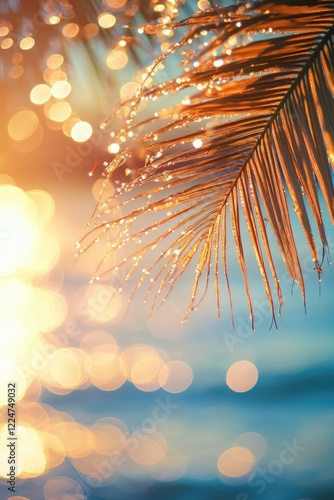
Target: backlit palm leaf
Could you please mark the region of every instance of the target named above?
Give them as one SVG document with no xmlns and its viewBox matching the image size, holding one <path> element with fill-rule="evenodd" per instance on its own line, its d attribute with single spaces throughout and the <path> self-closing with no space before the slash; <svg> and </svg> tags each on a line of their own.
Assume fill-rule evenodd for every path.
<svg viewBox="0 0 334 500">
<path fill-rule="evenodd" d="M 102 270 L 114 251 L 124 248 L 126 257 L 119 264 L 132 263 L 125 279 L 130 279 L 142 266 L 138 263 L 157 247 L 159 251 L 137 280 L 137 287 L 148 281 L 148 291 L 154 290 L 154 303 L 165 299 L 189 266 L 194 263 L 194 279 L 189 302 L 188 313 L 202 300 L 212 273 L 215 285 L 218 311 L 220 310 L 219 288 L 220 267 L 225 276 L 230 297 L 227 269 L 227 236 L 231 230 L 244 281 L 252 325 L 253 323 L 252 301 L 248 281 L 241 219 L 244 219 L 274 319 L 275 300 L 281 308 L 282 296 L 271 252 L 266 220 L 272 230 L 291 279 L 299 283 L 304 298 L 305 293 L 302 273 L 292 229 L 285 189 L 289 192 L 295 210 L 309 246 L 315 269 L 320 273 L 321 267 L 305 203 L 309 204 L 324 250 L 327 244 L 318 197 L 318 185 L 322 193 L 332 221 L 334 220 L 333 189 L 329 164 L 334 160 L 334 50 L 334 2 L 329 0 L 285 2 L 264 0 L 253 2 L 247 0 L 230 7 L 209 9 L 168 27 L 183 36 L 181 41 L 170 45 L 163 56 L 149 67 L 142 87 L 132 99 L 122 105 L 118 112 L 124 122 L 112 140 L 122 148 L 106 169 L 106 179 L 118 177 L 117 197 L 122 215 L 113 217 L 109 202 L 103 204 L 95 229 L 88 235 L 97 238 L 118 228 L 110 249 L 99 269 L 105 278 L 112 269 Z M 161 63 L 168 64 L 182 63 L 175 79 L 151 83 L 146 79 L 159 78 Z M 131 157 L 134 150 L 145 160 L 141 169 L 134 169 Z M 139 106 L 147 101 L 155 108 L 141 111 Z M 272 287 L 276 290 L 277 299 L 273 298 Z"/>
</svg>

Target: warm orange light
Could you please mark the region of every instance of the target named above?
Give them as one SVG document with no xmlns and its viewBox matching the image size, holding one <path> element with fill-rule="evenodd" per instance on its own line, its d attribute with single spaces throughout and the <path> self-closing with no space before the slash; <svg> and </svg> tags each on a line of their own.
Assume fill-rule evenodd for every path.
<svg viewBox="0 0 334 500">
<path fill-rule="evenodd" d="M 99 27 L 97 24 L 93 23 L 87 23 L 83 28 L 83 32 L 85 36 L 92 37 L 97 35 L 99 31 Z"/>
<path fill-rule="evenodd" d="M 12 48 L 13 43 L 13 39 L 11 38 L 6 38 L 4 39 L 3 39 L 0 45 L 1 48 L 5 50 L 10 48 L 11 46 Z"/>
<path fill-rule="evenodd" d="M 122 99 L 128 99 L 132 97 L 133 97 L 140 88 L 141 87 L 139 83 L 130 81 L 132 82 L 128 82 L 123 85 L 120 90 L 120 95 Z"/>
<path fill-rule="evenodd" d="M 69 103 L 65 101 L 60 101 L 62 102 L 56 102 L 51 105 L 47 110 L 46 108 L 48 118 L 49 118 L 53 121 L 58 122 L 56 123 L 62 122 L 69 118 L 72 112 L 72 109 Z"/>
<path fill-rule="evenodd" d="M 65 25 L 62 30 L 63 35 L 68 38 L 74 38 L 79 32 L 79 26 L 75 23 L 69 23 Z"/>
<path fill-rule="evenodd" d="M 81 386 L 88 378 L 88 374 L 85 365 L 85 361 L 83 353 L 80 350 L 72 348 L 63 348 L 56 351 L 48 363 L 48 369 L 57 386 L 73 390 Z"/>
<path fill-rule="evenodd" d="M 35 189 L 25 192 L 26 196 L 33 202 L 37 210 L 36 217 L 36 221 L 40 226 L 44 226 L 46 223 L 50 222 L 55 212 L 55 203 L 52 197 L 48 192 L 39 189 Z"/>
<path fill-rule="evenodd" d="M 248 391 L 254 387 L 257 382 L 258 378 L 258 372 L 256 366 L 252 363 L 246 360 L 242 360 L 237 362 L 230 366 L 227 372 L 226 377 L 226 383 L 233 391 L 238 392 L 244 392 Z"/>
<path fill-rule="evenodd" d="M 253 432 L 248 432 L 243 434 L 242 434 L 234 441 L 233 446 L 241 447 L 249 449 L 252 453 L 256 461 L 260 460 L 266 455 L 268 448 L 267 443 L 263 436 L 257 433 Z"/>
<path fill-rule="evenodd" d="M 76 295 L 76 314 L 85 319 L 86 322 L 91 323 L 108 323 L 113 320 L 117 320 L 122 308 L 122 302 L 120 294 L 115 288 L 105 285 L 92 285 L 81 287 Z"/>
<path fill-rule="evenodd" d="M 116 21 L 116 18 L 111 13 L 105 12 L 98 15 L 98 22 L 101 27 L 105 29 L 111 28 L 111 27 L 115 25 Z"/>
<path fill-rule="evenodd" d="M 34 38 L 30 37 L 26 37 L 21 40 L 19 45 L 22 50 L 29 50 L 35 45 L 35 41 Z"/>
<path fill-rule="evenodd" d="M 165 456 L 167 448 L 167 443 L 164 437 L 157 431 L 145 429 L 145 435 L 143 438 L 143 431 L 137 431 L 130 436 L 127 442 L 126 448 L 131 459 L 135 461 L 136 463 L 144 465 L 152 465 L 161 461 Z"/>
<path fill-rule="evenodd" d="M 47 21 L 48 24 L 53 25 L 59 24 L 59 23 L 61 19 L 59 16 L 53 15 L 49 17 Z"/>
<path fill-rule="evenodd" d="M 203 11 L 208 9 L 211 8 L 211 5 L 209 1 L 207 0 L 199 0 L 198 3 L 198 8 Z"/>
<path fill-rule="evenodd" d="M 234 478 L 242 476 L 249 473 L 253 466 L 255 461 L 253 455 L 247 448 L 241 447 L 232 447 L 221 454 L 218 460 L 217 467 L 220 473 L 227 477 Z"/>
<path fill-rule="evenodd" d="M 47 68 L 43 73 L 43 77 L 46 82 L 51 86 L 56 82 L 60 80 L 67 80 L 68 78 L 66 73 L 60 69 L 58 68 L 54 69 L 50 68 Z"/>
<path fill-rule="evenodd" d="M 64 58 L 61 54 L 55 53 L 48 57 L 47 62 L 47 64 L 48 68 L 52 69 L 56 69 L 60 67 L 63 63 L 64 62 Z"/>
<path fill-rule="evenodd" d="M 20 65 L 16 65 L 12 67 L 10 71 L 10 76 L 12 79 L 16 79 L 20 78 L 23 74 L 24 73 L 24 69 L 23 66 Z"/>
<path fill-rule="evenodd" d="M 164 365 L 164 363 L 158 355 L 150 355 L 148 356 L 144 356 L 139 359 L 133 364 L 131 372 L 131 381 L 140 389 L 146 391 L 150 391 L 160 389 L 159 374 L 160 371 Z"/>
<path fill-rule="evenodd" d="M 91 136 L 93 132 L 92 126 L 88 122 L 82 121 L 78 121 L 72 126 L 70 134 L 73 140 L 77 142 L 84 142 L 88 140 Z"/>
<path fill-rule="evenodd" d="M 43 439 L 44 447 L 44 452 L 46 459 L 47 468 L 53 468 L 57 467 L 62 464 L 65 458 L 65 448 L 62 441 L 56 435 L 49 432 L 41 432 L 41 438 Z"/>
<path fill-rule="evenodd" d="M 33 217 L 36 212 L 36 208 L 32 202 L 25 195 L 23 191 L 14 186 L 1 185 L 0 188 L 0 237 L 1 241 L 0 250 L 0 276 L 9 275 L 22 268 L 26 268 L 30 266 L 30 259 L 38 243 L 39 231 L 36 225 Z M 21 132 L 22 135 L 27 132 L 23 129 Z"/>
<path fill-rule="evenodd" d="M 127 1 L 128 0 L 105 0 L 106 5 L 107 5 L 113 9 L 121 9 L 126 5 Z"/>
<path fill-rule="evenodd" d="M 124 361 L 116 354 L 112 350 L 108 352 L 107 347 L 101 345 L 101 349 L 92 353 L 90 358 L 91 362 L 90 371 L 90 377 L 93 384 L 102 390 L 109 391 L 115 390 L 122 386 L 126 380 L 127 370 Z"/>
<path fill-rule="evenodd" d="M 66 318 L 67 308 L 66 302 L 62 295 L 56 292 L 49 290 L 36 287 L 33 287 L 29 296 L 29 300 L 20 312 L 20 318 L 23 324 L 32 329 L 37 331 L 48 332 L 53 330 L 62 324 Z"/>
<path fill-rule="evenodd" d="M 55 476 L 47 480 L 43 488 L 43 492 L 45 500 L 50 500 L 63 497 L 65 491 L 68 498 L 68 500 L 81 500 L 85 496 L 82 488 L 78 482 L 71 478 L 66 476 Z"/>
<path fill-rule="evenodd" d="M 63 132 L 67 137 L 71 137 L 71 131 L 74 125 L 79 122 L 81 121 L 78 117 L 71 115 L 64 123 L 63 121 L 62 128 Z"/>
<path fill-rule="evenodd" d="M 18 424 L 16 427 L 16 431 L 19 438 L 20 447 L 19 448 L 20 452 L 19 459 L 16 463 L 16 475 L 22 478 L 35 477 L 40 475 L 46 470 L 46 460 L 43 443 L 39 433 L 33 428 Z M 6 478 L 7 471 L 5 470 L 8 465 L 7 460 L 8 456 L 7 449 L 7 427 L 4 427 L 0 433 L 0 476 Z"/>
<path fill-rule="evenodd" d="M 93 185 L 92 189 L 92 193 L 95 200 L 99 200 L 102 195 L 101 199 L 106 200 L 114 196 L 115 192 L 115 185 L 108 181 L 105 181 L 105 179 L 97 179 Z"/>
<path fill-rule="evenodd" d="M 56 98 L 61 99 L 65 98 L 66 97 L 70 94 L 71 90 L 71 86 L 69 82 L 65 80 L 58 80 L 52 85 L 51 90 L 51 95 Z"/>
<path fill-rule="evenodd" d="M 30 98 L 31 102 L 37 105 L 45 104 L 50 98 L 51 96 L 51 90 L 49 86 L 45 84 L 39 84 L 34 87 L 33 88 L 30 93 Z"/>
<path fill-rule="evenodd" d="M 103 455 L 107 456 L 114 455 L 121 452 L 125 448 L 126 439 L 123 433 L 120 429 L 115 426 L 110 424 L 97 421 L 91 428 L 95 438 L 95 450 Z"/>
<path fill-rule="evenodd" d="M 93 451 L 95 444 L 95 439 L 93 434 L 88 428 L 73 421 L 64 421 L 49 426 L 48 431 L 57 436 L 61 441 L 65 449 L 66 456 L 74 458 L 84 457 Z"/>
<path fill-rule="evenodd" d="M 13 115 L 8 124 L 8 130 L 9 136 L 13 139 L 17 141 L 21 141 L 26 139 L 33 135 L 39 123 L 39 119 L 37 114 L 30 110 L 26 109 L 18 112 Z"/>
<path fill-rule="evenodd" d="M 191 367 L 187 363 L 180 361 L 170 361 L 162 368 L 159 374 L 159 381 L 162 387 L 167 391 L 171 393 L 179 393 L 185 391 L 191 384 L 193 379 L 193 375 Z"/>
<path fill-rule="evenodd" d="M 115 356 L 119 352 L 118 345 L 116 340 L 109 332 L 102 330 L 93 330 L 87 334 L 83 337 L 80 344 L 80 348 L 88 354 L 90 354 L 96 351 L 101 351 L 101 345 L 106 346 L 108 353 L 112 352 Z"/>
<path fill-rule="evenodd" d="M 4 37 L 5 36 L 9 33 L 9 29 L 8 26 L 1 26 L 0 29 L 0 37 Z"/>
<path fill-rule="evenodd" d="M 116 154 L 120 151 L 120 147 L 119 144 L 115 143 L 111 143 L 108 147 L 108 152 L 110 152 L 112 154 Z"/>
<path fill-rule="evenodd" d="M 127 65 L 128 61 L 128 57 L 126 53 L 122 50 L 113 49 L 107 57 L 106 59 L 106 63 L 108 67 L 114 70 L 118 70 L 123 68 Z"/>
</svg>

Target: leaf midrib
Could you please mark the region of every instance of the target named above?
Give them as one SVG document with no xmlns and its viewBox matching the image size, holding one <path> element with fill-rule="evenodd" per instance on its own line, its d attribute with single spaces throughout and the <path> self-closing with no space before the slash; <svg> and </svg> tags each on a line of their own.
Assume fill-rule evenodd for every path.
<svg viewBox="0 0 334 500">
<path fill-rule="evenodd" d="M 255 153 L 260 146 L 264 138 L 286 104 L 295 91 L 297 87 L 318 58 L 326 44 L 334 34 L 334 21 L 332 25 L 328 30 L 320 41 L 304 66 L 294 79 L 293 83 L 287 91 L 277 108 L 273 113 L 267 124 L 257 140 L 255 145 L 234 181 L 233 185 L 225 198 L 222 209 L 227 204 L 233 190 L 237 185 L 240 178 L 243 174 L 249 163 L 252 159 Z"/>
</svg>

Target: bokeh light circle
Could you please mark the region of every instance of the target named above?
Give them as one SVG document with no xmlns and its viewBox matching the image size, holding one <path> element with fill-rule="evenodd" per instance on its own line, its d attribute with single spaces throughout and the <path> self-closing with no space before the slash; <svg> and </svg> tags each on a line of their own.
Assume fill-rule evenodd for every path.
<svg viewBox="0 0 334 500">
<path fill-rule="evenodd" d="M 22 141 L 32 136 L 37 128 L 39 123 L 39 119 L 37 115 L 33 111 L 26 109 L 17 112 L 13 115 L 8 124 L 8 133 L 10 137 L 14 140 L 18 141 Z"/>
<path fill-rule="evenodd" d="M 250 472 L 255 462 L 254 457 L 250 450 L 246 448 L 242 447 L 232 447 L 221 454 L 218 460 L 217 465 L 218 470 L 221 474 L 230 478 L 235 478 L 243 476 Z"/>
<path fill-rule="evenodd" d="M 226 383 L 230 389 L 236 392 L 245 392 L 250 390 L 254 387 L 257 382 L 258 378 L 258 373 L 257 369 L 255 365 L 249 361 L 245 360 L 241 360 L 231 365 L 227 372 L 226 377 Z"/>
<path fill-rule="evenodd" d="M 77 142 L 84 142 L 88 140 L 91 136 L 93 132 L 92 126 L 87 122 L 83 121 L 77 121 L 73 126 L 71 129 L 70 134 L 73 140 Z"/>
<path fill-rule="evenodd" d="M 255 460 L 258 461 L 262 459 L 266 454 L 268 450 L 268 446 L 267 442 L 264 437 L 260 434 L 253 432 L 249 432 L 242 434 L 234 441 L 233 446 L 239 447 L 243 447 L 249 449 L 253 455 Z"/>
<path fill-rule="evenodd" d="M 185 391 L 191 385 L 193 378 L 193 373 L 191 367 L 186 363 L 182 361 L 174 360 L 176 361 L 171 361 L 165 364 L 160 371 L 159 376 L 159 381 L 162 388 L 171 393 L 179 393 Z"/>
<path fill-rule="evenodd" d="M 50 99 L 51 95 L 51 90 L 48 84 L 39 84 L 34 87 L 33 88 L 30 93 L 30 99 L 33 104 L 40 105 L 44 104 Z"/>
</svg>

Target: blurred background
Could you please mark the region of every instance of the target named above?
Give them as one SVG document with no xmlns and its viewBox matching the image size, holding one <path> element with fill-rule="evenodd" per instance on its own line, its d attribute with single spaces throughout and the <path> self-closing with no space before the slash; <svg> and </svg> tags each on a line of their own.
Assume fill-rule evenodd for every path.
<svg viewBox="0 0 334 500">
<path fill-rule="evenodd" d="M 1 87 L 0 176 L 0 479 L 1 498 L 40 500 L 127 499 L 328 500 L 334 497 L 333 321 L 334 267 L 325 264 L 323 278 L 319 284 L 300 229 L 296 227 L 307 291 L 306 315 L 297 285 L 293 287 L 276 252 L 285 305 L 277 329 L 271 327 L 271 316 L 256 268 L 250 270 L 254 302 L 256 333 L 251 331 L 241 275 L 231 249 L 230 276 L 235 304 L 234 329 L 227 302 L 222 320 L 216 319 L 214 290 L 187 323 L 182 323 L 191 282 L 188 274 L 166 303 L 150 316 L 139 293 L 128 306 L 128 290 L 119 289 L 123 273 L 115 271 L 110 279 L 88 284 L 106 247 L 98 244 L 77 259 L 78 242 L 89 230 L 88 224 L 101 191 L 103 163 L 110 162 L 117 150 L 108 131 L 101 126 L 120 101 L 132 97 L 143 81 L 142 70 L 174 41 L 173 29 L 141 28 L 142 23 L 150 21 L 163 25 L 168 18 L 186 17 L 196 10 L 211 8 L 209 1 L 138 0 L 0 1 L 0 83 Z M 7 408 L 7 383 L 16 382 L 17 481 L 15 494 L 8 491 Z M 334 232 L 325 214 L 330 252 L 334 254 Z M 165 78 L 177 71 L 177 60 L 160 69 Z M 112 196 L 116 186 L 108 182 L 107 193 Z M 137 168 L 135 157 L 131 168 Z"/>
</svg>

